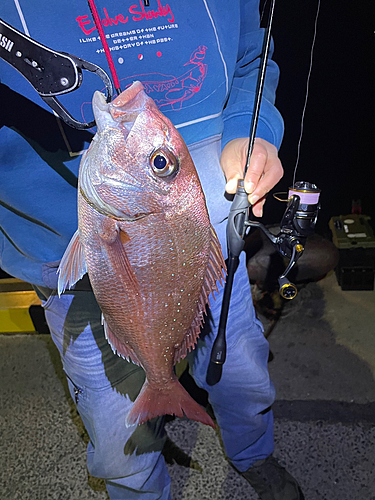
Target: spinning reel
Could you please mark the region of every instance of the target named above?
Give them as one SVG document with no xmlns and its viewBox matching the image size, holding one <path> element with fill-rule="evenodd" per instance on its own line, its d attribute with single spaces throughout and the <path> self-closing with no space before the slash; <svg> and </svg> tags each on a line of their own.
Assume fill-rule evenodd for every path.
<svg viewBox="0 0 375 500">
<path fill-rule="evenodd" d="M 287 204 L 287 207 L 280 223 L 280 231 L 275 237 L 263 224 L 253 221 L 247 221 L 246 226 L 259 227 L 272 243 L 281 255 L 290 259 L 285 271 L 278 277 L 279 288 L 279 292 L 282 297 L 289 300 L 294 298 L 297 294 L 297 289 L 295 285 L 288 280 L 287 275 L 302 255 L 304 250 L 307 237 L 314 233 L 315 226 L 320 208 L 319 198 L 320 192 L 316 185 L 309 182 L 301 181 L 295 183 L 293 187 L 289 188 Z"/>
</svg>

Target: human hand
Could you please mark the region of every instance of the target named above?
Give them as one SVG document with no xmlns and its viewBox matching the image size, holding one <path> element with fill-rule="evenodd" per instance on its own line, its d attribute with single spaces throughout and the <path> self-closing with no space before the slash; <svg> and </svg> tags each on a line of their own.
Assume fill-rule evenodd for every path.
<svg viewBox="0 0 375 500">
<path fill-rule="evenodd" d="M 254 144 L 249 167 L 245 179 L 245 190 L 249 194 L 248 198 L 255 216 L 260 218 L 263 214 L 263 208 L 265 201 L 265 196 L 277 183 L 283 175 L 283 168 L 279 158 L 277 148 L 272 144 L 267 141 L 260 138 L 256 138 Z M 249 138 L 237 138 L 227 143 L 222 152 L 220 162 L 227 181 L 225 189 L 227 193 L 234 194 L 237 188 L 237 180 L 243 178 L 244 169 L 246 162 L 249 142 Z"/>
</svg>

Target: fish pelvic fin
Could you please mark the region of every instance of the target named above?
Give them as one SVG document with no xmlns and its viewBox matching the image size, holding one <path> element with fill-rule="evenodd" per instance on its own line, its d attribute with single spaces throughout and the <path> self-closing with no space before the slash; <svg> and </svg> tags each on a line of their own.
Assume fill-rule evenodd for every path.
<svg viewBox="0 0 375 500">
<path fill-rule="evenodd" d="M 185 336 L 181 345 L 175 352 L 174 359 L 174 364 L 178 363 L 181 359 L 185 358 L 188 353 L 195 348 L 203 324 L 206 307 L 209 302 L 210 293 L 214 299 L 214 292 L 218 292 L 217 281 L 222 287 L 224 283 L 226 272 L 226 267 L 224 259 L 222 255 L 220 243 L 213 227 L 211 225 L 211 250 L 209 256 L 206 272 L 201 291 L 198 301 L 195 316 L 193 321 Z"/>
<path fill-rule="evenodd" d="M 186 416 L 188 418 L 210 426 L 215 430 L 215 425 L 212 419 L 206 412 L 189 394 L 175 377 L 167 387 L 163 386 L 162 389 L 150 385 L 147 378 L 127 417 L 126 422 L 128 426 L 141 424 L 150 419 L 167 414 L 182 417 Z"/>
<path fill-rule="evenodd" d="M 77 230 L 74 234 L 62 258 L 59 266 L 57 272 L 59 276 L 58 279 L 58 293 L 59 297 L 66 289 L 69 289 L 87 273 L 87 267 L 83 247 L 79 238 L 79 231 Z"/>
</svg>

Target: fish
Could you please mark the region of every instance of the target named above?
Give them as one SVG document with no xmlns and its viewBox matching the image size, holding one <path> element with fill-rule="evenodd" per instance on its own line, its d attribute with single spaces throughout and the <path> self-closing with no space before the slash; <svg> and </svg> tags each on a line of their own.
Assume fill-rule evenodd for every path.
<svg viewBox="0 0 375 500">
<path fill-rule="evenodd" d="M 103 94 L 97 90 L 92 98 L 97 131 L 80 163 L 78 193 L 78 227 L 63 256 L 58 269 L 58 294 L 70 288 L 87 273 L 94 293 L 101 310 L 105 334 L 114 352 L 145 369 L 145 381 L 126 419 L 127 425 L 139 425 L 152 418 L 167 414 L 188 418 L 215 427 L 209 415 L 184 389 L 175 375 L 174 366 L 196 346 L 209 302 L 225 281 L 226 268 L 219 240 L 210 221 L 205 198 L 195 166 L 183 139 L 172 123 L 158 108 L 152 98 L 147 95 L 142 84 L 136 81 L 108 104 Z"/>
</svg>

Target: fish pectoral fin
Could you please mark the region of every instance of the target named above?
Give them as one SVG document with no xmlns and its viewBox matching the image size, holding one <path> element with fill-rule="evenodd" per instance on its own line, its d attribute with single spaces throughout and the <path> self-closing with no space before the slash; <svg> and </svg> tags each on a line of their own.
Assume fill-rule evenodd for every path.
<svg viewBox="0 0 375 500">
<path fill-rule="evenodd" d="M 122 358 L 132 362 L 137 365 L 142 366 L 137 356 L 131 346 L 119 340 L 109 327 L 103 315 L 102 316 L 102 323 L 104 328 L 105 336 L 112 349 L 114 353 L 122 357 Z"/>
<path fill-rule="evenodd" d="M 106 230 L 101 237 L 106 247 L 107 256 L 110 260 L 113 269 L 116 275 L 120 277 L 126 290 L 126 295 L 136 302 L 136 306 L 141 310 L 141 303 L 139 291 L 139 284 L 136 276 L 129 259 L 126 249 L 127 244 L 132 240 L 126 232 L 116 224 L 109 227 L 110 221 L 107 224 Z"/>
<path fill-rule="evenodd" d="M 122 244 L 125 245 L 130 241 L 130 237 L 129 237 L 128 233 L 121 229 L 120 230 L 120 239 Z"/>
<path fill-rule="evenodd" d="M 57 272 L 59 276 L 58 281 L 58 293 L 59 297 L 66 289 L 69 289 L 87 273 L 87 267 L 83 247 L 79 238 L 78 229 L 74 234 L 62 258 L 59 266 Z"/>
</svg>

